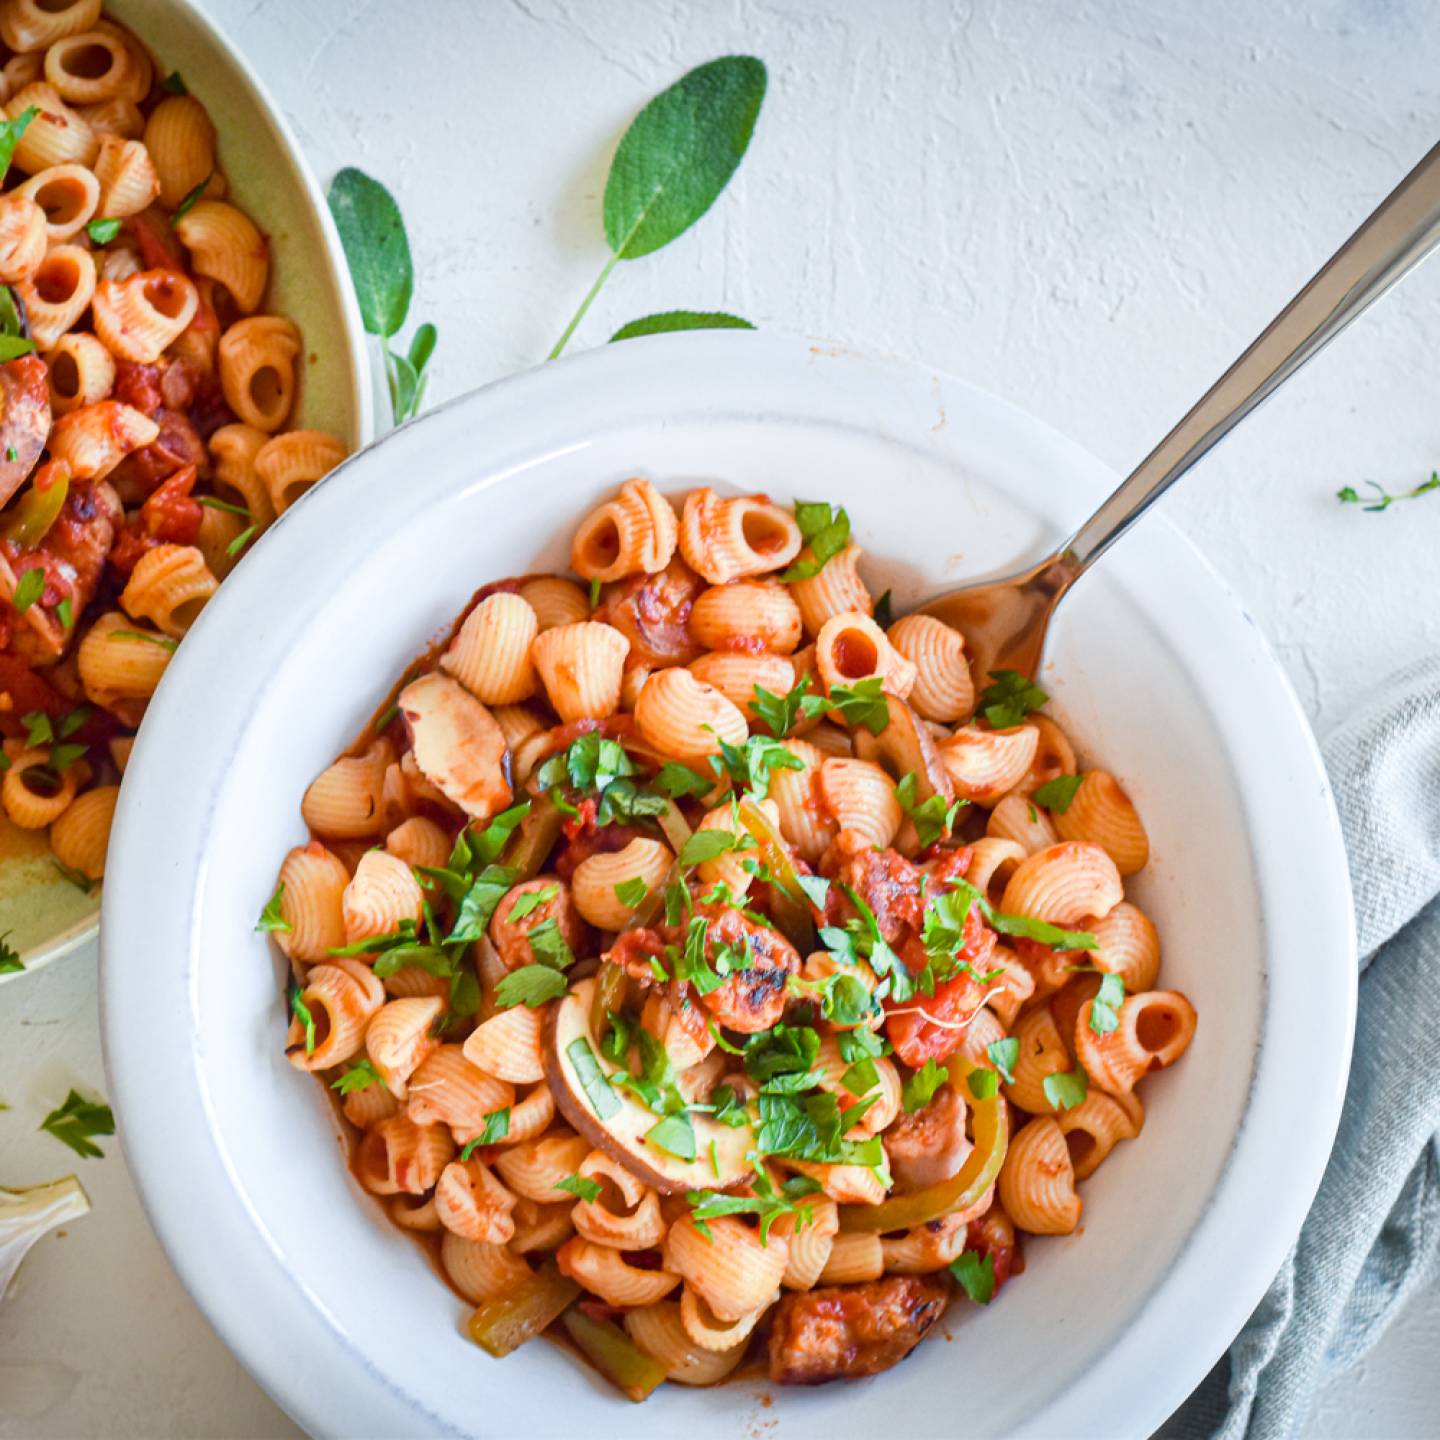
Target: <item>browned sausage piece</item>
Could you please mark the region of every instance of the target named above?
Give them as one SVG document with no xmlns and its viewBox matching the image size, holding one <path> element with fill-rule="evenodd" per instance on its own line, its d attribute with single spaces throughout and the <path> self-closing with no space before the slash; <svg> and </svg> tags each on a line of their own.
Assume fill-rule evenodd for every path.
<svg viewBox="0 0 1440 1440">
<path fill-rule="evenodd" d="M 889 1276 L 873 1282 L 785 1294 L 775 1310 L 769 1345 L 769 1376 L 775 1382 L 787 1384 L 813 1384 L 880 1373 L 908 1355 L 942 1314 L 950 1294 L 947 1281 L 933 1276 Z"/>
</svg>

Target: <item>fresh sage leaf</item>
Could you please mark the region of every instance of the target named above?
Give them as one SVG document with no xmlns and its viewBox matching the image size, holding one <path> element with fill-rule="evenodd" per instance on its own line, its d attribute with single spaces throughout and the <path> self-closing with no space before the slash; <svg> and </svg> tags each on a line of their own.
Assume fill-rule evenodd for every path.
<svg viewBox="0 0 1440 1440">
<path fill-rule="evenodd" d="M 327 199 L 342 243 L 366 331 L 386 339 L 396 334 L 406 319 L 413 292 L 413 265 L 404 223 L 396 202 L 382 184 L 355 167 L 345 167 L 334 178 Z"/>
<path fill-rule="evenodd" d="M 706 329 L 735 329 L 754 330 L 755 326 L 743 318 L 723 312 L 701 312 L 676 310 L 649 315 L 630 322 L 618 329 L 611 337 L 610 343 L 657 334 Z"/>
</svg>

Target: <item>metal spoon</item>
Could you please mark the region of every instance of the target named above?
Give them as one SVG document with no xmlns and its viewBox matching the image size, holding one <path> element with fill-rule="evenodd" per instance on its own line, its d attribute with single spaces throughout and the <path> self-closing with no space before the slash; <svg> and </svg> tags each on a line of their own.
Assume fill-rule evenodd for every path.
<svg viewBox="0 0 1440 1440">
<path fill-rule="evenodd" d="M 1032 678 L 1039 666 L 1049 624 L 1057 606 L 1078 577 L 1172 485 L 1315 354 L 1440 243 L 1440 147 L 1431 150 L 1219 380 L 1072 537 L 1042 561 L 1010 576 L 950 592 L 920 607 L 964 633 L 977 679 L 983 682 L 990 672 L 1010 668 Z"/>
</svg>

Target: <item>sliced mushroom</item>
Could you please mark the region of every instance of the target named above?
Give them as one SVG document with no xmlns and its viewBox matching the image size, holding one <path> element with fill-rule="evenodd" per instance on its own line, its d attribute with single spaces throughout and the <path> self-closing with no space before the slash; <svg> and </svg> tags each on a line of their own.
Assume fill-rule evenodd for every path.
<svg viewBox="0 0 1440 1440">
<path fill-rule="evenodd" d="M 448 800 L 474 819 L 485 820 L 507 807 L 512 799 L 504 735 L 487 708 L 454 679 L 434 671 L 409 684 L 398 696 L 398 707 L 408 727 L 416 764 L 425 779 L 437 787 Z"/>
<path fill-rule="evenodd" d="M 880 764 L 897 782 L 910 772 L 916 776 L 916 802 L 922 802 L 939 793 L 947 805 L 954 799 L 953 784 L 940 758 L 931 734 L 912 708 L 903 700 L 888 696 L 889 723 L 878 737 L 863 727 L 858 728 L 855 735 L 856 753 L 862 758 Z"/>
<path fill-rule="evenodd" d="M 696 1158 L 688 1161 L 668 1153 L 645 1139 L 659 1118 L 629 1092 L 609 1083 L 608 1077 L 620 1069 L 603 1055 L 590 1022 L 595 979 L 580 982 L 552 1008 L 544 1036 L 545 1075 L 562 1116 L 580 1133 L 646 1184 L 667 1193 L 698 1189 L 723 1189 L 743 1183 L 752 1173 L 747 1157 L 756 1142 L 750 1125 L 733 1128 L 717 1123 L 706 1114 L 692 1113 Z"/>
</svg>

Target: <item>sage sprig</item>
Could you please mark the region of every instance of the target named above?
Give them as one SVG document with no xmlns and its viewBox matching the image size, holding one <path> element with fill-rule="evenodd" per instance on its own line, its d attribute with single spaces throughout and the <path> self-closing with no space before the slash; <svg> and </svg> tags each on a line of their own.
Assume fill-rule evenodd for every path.
<svg viewBox="0 0 1440 1440">
<path fill-rule="evenodd" d="M 413 264 L 405 226 L 397 204 L 384 185 L 353 166 L 337 173 L 327 198 L 344 250 L 366 332 L 381 338 L 394 422 L 397 426 L 416 414 L 422 403 L 427 380 L 426 369 L 437 343 L 437 327 L 427 322 L 417 327 L 404 354 L 392 351 L 388 343 L 397 334 L 407 318 L 414 287 Z"/>
<path fill-rule="evenodd" d="M 695 68 L 648 103 L 627 129 L 612 162 L 604 193 L 603 224 L 611 255 L 548 357 L 554 359 L 562 352 L 619 261 L 639 259 L 671 243 L 700 219 L 724 190 L 748 148 L 765 94 L 768 76 L 763 62 L 751 56 L 725 56 Z M 664 329 L 693 328 L 674 322 Z M 696 312 L 668 312 L 672 318 Z M 657 332 L 637 329 L 633 334 Z"/>
</svg>

